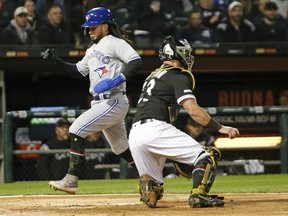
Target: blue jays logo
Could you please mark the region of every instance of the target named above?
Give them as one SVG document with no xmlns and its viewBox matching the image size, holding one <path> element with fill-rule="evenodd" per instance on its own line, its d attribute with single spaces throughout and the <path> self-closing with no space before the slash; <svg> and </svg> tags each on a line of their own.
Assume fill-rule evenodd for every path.
<svg viewBox="0 0 288 216">
<path fill-rule="evenodd" d="M 91 16 L 89 15 L 86 16 L 86 21 L 88 21 L 89 20 Z"/>
<path fill-rule="evenodd" d="M 98 73 L 99 77 L 101 78 L 104 74 L 108 72 L 108 69 L 107 71 L 106 66 L 102 66 L 97 68 L 93 71 L 97 73 Z"/>
</svg>

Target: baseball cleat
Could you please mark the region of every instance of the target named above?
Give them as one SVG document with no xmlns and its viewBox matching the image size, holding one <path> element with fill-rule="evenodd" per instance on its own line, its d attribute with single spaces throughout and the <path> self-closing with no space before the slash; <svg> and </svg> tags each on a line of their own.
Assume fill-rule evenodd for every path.
<svg viewBox="0 0 288 216">
<path fill-rule="evenodd" d="M 220 196 L 216 194 L 205 194 L 208 196 L 212 198 L 216 198 L 222 200 L 224 200 L 224 196 Z"/>
<path fill-rule="evenodd" d="M 163 192 L 161 195 L 159 188 L 158 190 L 154 190 L 153 181 L 152 181 L 150 176 L 145 174 L 140 177 L 139 187 L 139 191 L 141 196 L 140 199 L 140 201 L 144 203 L 149 207 L 152 208 L 156 207 L 157 203 L 158 200 L 162 198 L 163 194 Z"/>
<path fill-rule="evenodd" d="M 209 207 L 213 207 L 215 206 L 220 207 L 224 206 L 225 202 L 224 203 L 223 199 L 215 198 L 213 198 L 210 196 L 205 195 L 191 194 L 189 198 L 189 201 L 190 207 L 195 208 Z"/>
<path fill-rule="evenodd" d="M 75 176 L 69 174 L 65 174 L 67 175 L 61 180 L 57 181 L 49 181 L 48 185 L 53 189 L 56 191 L 57 190 L 65 192 L 71 194 L 75 194 L 77 192 L 78 188 L 78 178 Z"/>
</svg>

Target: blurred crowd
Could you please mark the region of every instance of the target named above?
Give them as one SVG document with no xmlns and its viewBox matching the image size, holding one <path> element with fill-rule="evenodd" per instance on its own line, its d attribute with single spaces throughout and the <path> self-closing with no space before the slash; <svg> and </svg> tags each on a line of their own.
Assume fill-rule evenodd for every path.
<svg viewBox="0 0 288 216">
<path fill-rule="evenodd" d="M 164 35 L 172 35 L 177 38 L 185 38 L 190 42 L 194 44 L 207 45 L 214 43 L 261 42 L 283 42 L 288 41 L 288 1 L 283 0 L 173 0 L 56 0 L 0 0 L 0 45 L 30 45 L 47 44 L 64 45 L 69 44 L 80 48 L 86 46 L 89 41 L 83 30 L 80 26 L 85 22 L 85 13 L 92 8 L 101 6 L 109 8 L 112 12 L 115 20 L 118 24 L 129 31 L 131 37 L 137 46 L 158 46 Z"/>
</svg>

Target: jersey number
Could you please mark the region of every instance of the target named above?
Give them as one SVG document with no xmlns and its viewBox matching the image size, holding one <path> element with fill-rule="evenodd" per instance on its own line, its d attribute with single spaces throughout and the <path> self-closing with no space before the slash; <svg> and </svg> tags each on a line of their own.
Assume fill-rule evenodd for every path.
<svg viewBox="0 0 288 216">
<path fill-rule="evenodd" d="M 143 97 L 146 95 L 151 96 L 152 94 L 152 89 L 154 88 L 155 84 L 155 79 L 150 79 L 149 81 L 145 81 L 143 85 L 142 92 L 140 99 L 138 101 L 138 105 L 141 101 L 146 102 L 148 101 L 148 98 Z"/>
</svg>

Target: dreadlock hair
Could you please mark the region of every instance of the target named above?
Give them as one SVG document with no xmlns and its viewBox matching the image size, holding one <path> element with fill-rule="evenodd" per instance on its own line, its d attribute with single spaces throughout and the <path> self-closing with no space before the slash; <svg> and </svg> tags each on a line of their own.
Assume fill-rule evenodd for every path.
<svg viewBox="0 0 288 216">
<path fill-rule="evenodd" d="M 132 40 L 130 40 L 128 35 L 130 34 L 130 31 L 128 31 L 123 28 L 119 26 L 118 25 L 116 22 L 109 22 L 108 25 L 108 27 L 110 34 L 116 37 L 120 38 L 124 40 L 129 44 L 131 45 L 133 44 Z"/>
</svg>

